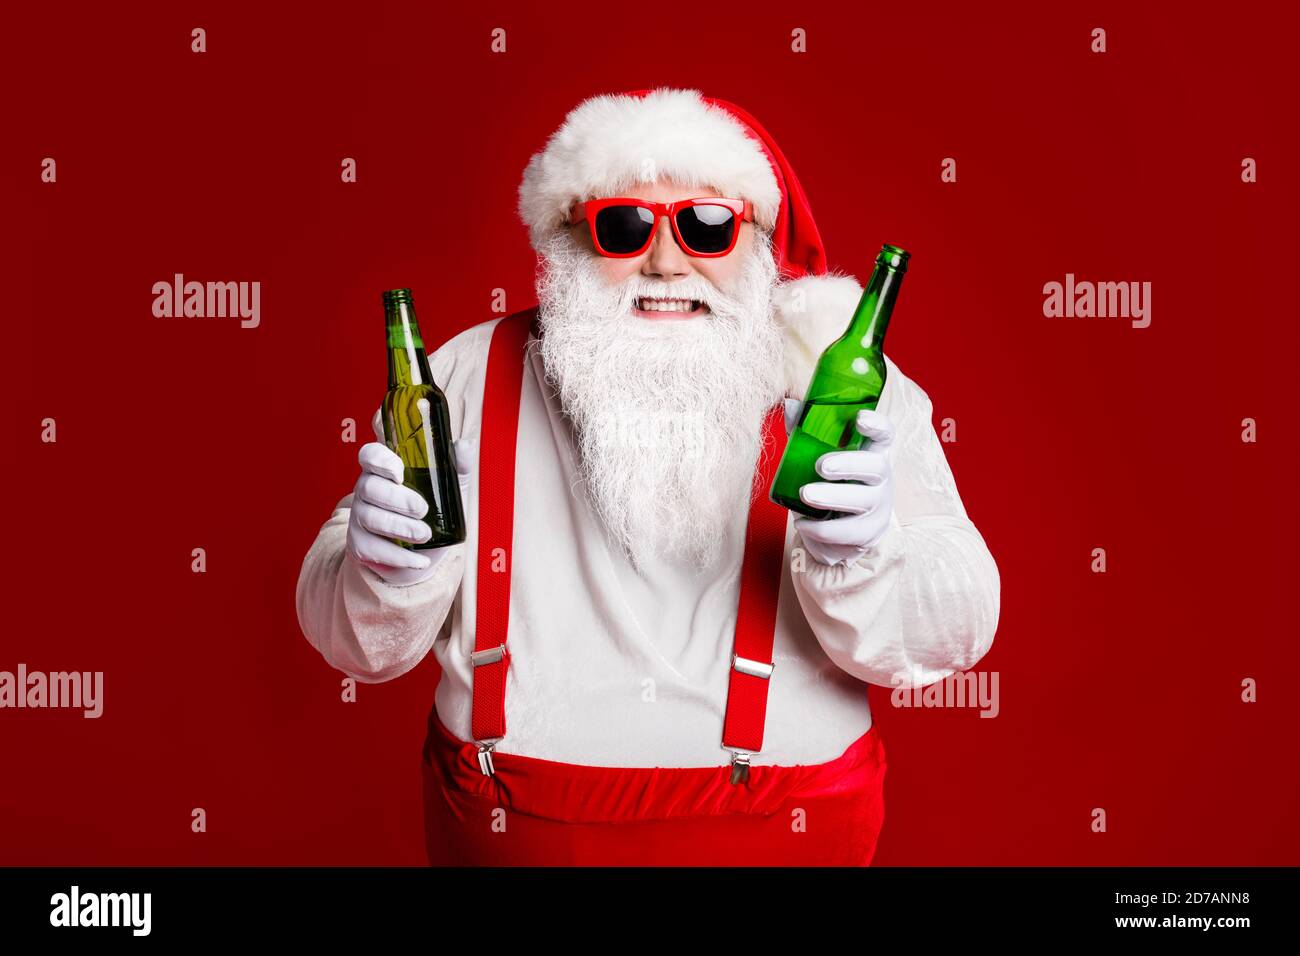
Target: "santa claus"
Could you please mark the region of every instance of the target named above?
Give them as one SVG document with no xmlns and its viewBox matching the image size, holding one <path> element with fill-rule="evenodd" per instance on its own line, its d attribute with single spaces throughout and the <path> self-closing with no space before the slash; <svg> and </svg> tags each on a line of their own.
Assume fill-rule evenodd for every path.
<svg viewBox="0 0 1300 956">
<path fill-rule="evenodd" d="M 430 356 L 432 373 L 448 398 L 468 531 L 465 544 L 422 553 L 393 543 L 426 540 L 425 501 L 402 484 L 403 464 L 379 439 L 360 448 L 360 480 L 338 504 L 305 557 L 296 593 L 302 631 L 330 664 L 363 682 L 389 681 L 414 667 L 431 648 L 442 666 L 423 755 L 428 853 L 433 864 L 867 864 L 883 821 L 884 752 L 865 685 L 917 686 L 974 666 L 991 646 L 999 614 L 999 576 L 994 560 L 964 509 L 933 426 L 929 398 L 891 359 L 880 404 L 856 419 L 868 447 L 823 455 L 802 499 L 846 516 L 822 520 L 794 516 L 767 500 L 767 486 L 818 355 L 846 327 L 862 291 L 853 277 L 830 273 L 805 195 L 780 149 L 757 121 L 738 106 L 690 90 L 664 89 L 593 97 L 574 108 L 524 171 L 518 207 L 539 258 L 536 307 L 470 327 Z"/>
</svg>

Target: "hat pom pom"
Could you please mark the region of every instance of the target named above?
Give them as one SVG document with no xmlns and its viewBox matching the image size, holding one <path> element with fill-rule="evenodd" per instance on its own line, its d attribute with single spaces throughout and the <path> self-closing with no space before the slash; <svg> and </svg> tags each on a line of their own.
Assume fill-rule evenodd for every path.
<svg viewBox="0 0 1300 956">
<path fill-rule="evenodd" d="M 785 345 L 785 379 L 786 395 L 803 399 L 821 353 L 846 330 L 864 291 L 854 276 L 837 272 L 828 273 L 808 276 L 782 283 L 777 288 L 774 299 L 776 318 L 782 328 Z"/>
</svg>

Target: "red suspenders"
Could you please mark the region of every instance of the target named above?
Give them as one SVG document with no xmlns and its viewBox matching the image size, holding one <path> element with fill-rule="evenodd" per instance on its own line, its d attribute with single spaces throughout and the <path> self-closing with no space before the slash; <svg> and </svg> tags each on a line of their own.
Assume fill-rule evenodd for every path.
<svg viewBox="0 0 1300 956">
<path fill-rule="evenodd" d="M 516 449 L 525 345 L 535 324 L 537 308 L 503 318 L 492 331 L 486 370 L 480 443 L 475 649 L 472 655 L 472 736 L 480 744 L 479 761 L 484 774 L 493 773 L 491 749 L 505 734 L 505 689 L 509 657 L 506 647 L 511 579 Z"/>
<path fill-rule="evenodd" d="M 505 735 L 505 693 L 509 654 L 506 646 L 510 602 L 516 450 L 525 349 L 531 331 L 536 333 L 536 307 L 501 319 L 493 330 L 487 362 L 480 443 L 476 623 L 472 676 L 472 734 L 479 747 L 479 763 L 483 774 L 493 774 L 492 749 Z M 747 780 L 750 756 L 762 749 L 785 534 L 788 511 L 768 499 L 769 488 L 786 441 L 781 404 L 770 409 L 764 423 L 764 449 L 755 477 L 748 519 L 722 746 L 732 752 L 732 784 Z"/>
<path fill-rule="evenodd" d="M 763 449 L 754 477 L 740 577 L 740 590 L 723 733 L 723 747 L 732 751 L 732 784 L 747 779 L 750 754 L 762 750 L 768 689 L 773 669 L 773 647 L 788 511 L 770 500 L 768 493 L 786 444 L 783 409 L 780 403 L 770 409 L 764 422 Z"/>
</svg>

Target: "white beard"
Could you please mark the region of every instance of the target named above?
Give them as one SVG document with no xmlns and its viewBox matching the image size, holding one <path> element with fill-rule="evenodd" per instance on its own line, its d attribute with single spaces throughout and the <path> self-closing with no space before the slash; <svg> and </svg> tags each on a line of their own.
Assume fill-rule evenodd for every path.
<svg viewBox="0 0 1300 956">
<path fill-rule="evenodd" d="M 702 570 L 715 566 L 733 523 L 750 500 L 754 467 L 759 453 L 764 412 L 782 396 L 783 339 L 772 308 L 778 273 L 767 234 L 754 230 L 754 242 L 733 288 L 720 289 L 698 273 L 670 283 L 637 274 L 613 287 L 600 275 L 598 255 L 578 245 L 567 230 L 556 233 L 544 247 L 537 285 L 542 330 L 541 354 L 549 381 L 557 388 L 562 408 L 575 427 L 580 481 L 594 510 L 613 540 L 639 569 L 654 557 L 681 559 Z M 639 296 L 702 300 L 712 313 L 693 320 L 649 320 L 631 314 Z"/>
</svg>

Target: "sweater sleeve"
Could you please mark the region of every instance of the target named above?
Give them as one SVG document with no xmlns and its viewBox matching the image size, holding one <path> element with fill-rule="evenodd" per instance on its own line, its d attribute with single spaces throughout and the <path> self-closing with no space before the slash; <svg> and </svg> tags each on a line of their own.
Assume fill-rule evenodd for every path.
<svg viewBox="0 0 1300 956">
<path fill-rule="evenodd" d="M 804 550 L 801 560 L 791 562 L 794 591 L 817 640 L 838 667 L 868 683 L 894 687 L 926 686 L 974 666 L 992 646 L 1000 611 L 1000 578 L 998 568 L 979 531 L 968 517 L 932 422 L 932 405 L 926 393 L 891 364 L 887 387 L 896 386 L 889 408 L 879 407 L 894 420 L 897 442 L 891 464 L 895 483 L 893 509 L 885 536 L 854 563 L 826 566 L 810 556 L 796 532 L 794 546 Z"/>
<path fill-rule="evenodd" d="M 430 578 L 410 586 L 392 585 L 370 569 L 356 562 L 347 550 L 346 539 L 353 493 L 348 493 L 338 502 L 328 520 L 323 524 L 304 558 L 296 588 L 297 616 L 304 635 L 329 664 L 364 683 L 388 681 L 411 670 L 423 659 L 446 622 L 464 576 L 466 544 L 452 545 L 436 558 L 439 564 Z M 447 397 L 454 438 L 462 437 L 466 383 L 486 359 L 478 345 L 483 336 L 472 329 L 455 337 L 430 356 L 430 370 Z"/>
</svg>

